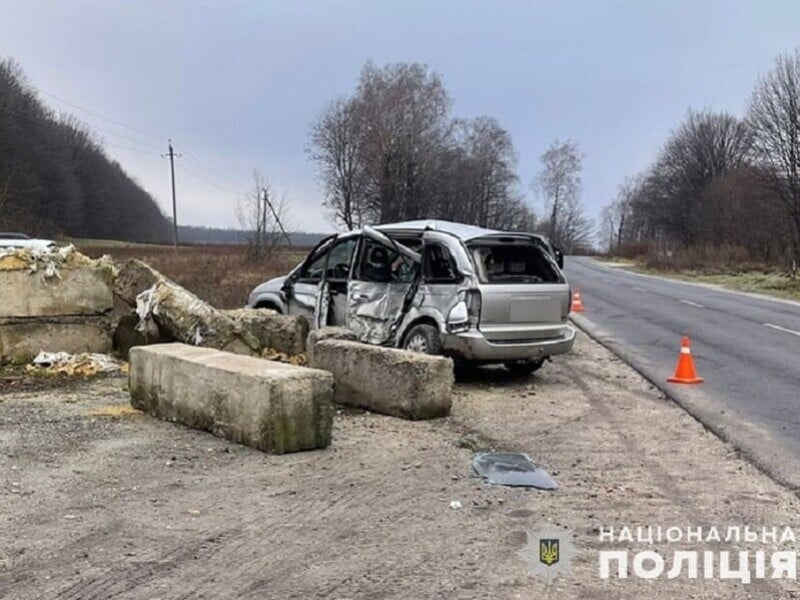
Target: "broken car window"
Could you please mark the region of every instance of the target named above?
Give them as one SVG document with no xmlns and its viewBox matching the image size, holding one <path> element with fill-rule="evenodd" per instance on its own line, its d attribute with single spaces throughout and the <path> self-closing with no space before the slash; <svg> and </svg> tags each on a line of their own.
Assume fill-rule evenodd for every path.
<svg viewBox="0 0 800 600">
<path fill-rule="evenodd" d="M 447 248 L 439 244 L 427 244 L 424 250 L 423 263 L 425 280 L 430 283 L 456 283 L 460 282 L 462 278 L 458 272 L 453 258 Z"/>
<path fill-rule="evenodd" d="M 560 277 L 556 270 L 540 248 L 532 244 L 522 243 L 478 243 L 468 245 L 480 279 L 482 283 L 556 283 L 560 281 Z"/>
<path fill-rule="evenodd" d="M 299 280 L 308 283 L 317 283 L 321 280 L 329 250 L 326 249 L 315 257 L 302 269 L 299 275 Z"/>
<path fill-rule="evenodd" d="M 365 281 L 389 283 L 390 282 L 403 282 L 408 283 L 412 281 L 416 272 L 417 266 L 411 259 L 371 239 L 366 239 L 360 260 L 360 268 L 356 278 Z"/>
<path fill-rule="evenodd" d="M 353 237 L 340 241 L 333 247 L 328 256 L 327 266 L 325 269 L 326 279 L 343 281 L 348 279 L 349 275 L 352 256 L 357 244 L 357 238 Z"/>
</svg>

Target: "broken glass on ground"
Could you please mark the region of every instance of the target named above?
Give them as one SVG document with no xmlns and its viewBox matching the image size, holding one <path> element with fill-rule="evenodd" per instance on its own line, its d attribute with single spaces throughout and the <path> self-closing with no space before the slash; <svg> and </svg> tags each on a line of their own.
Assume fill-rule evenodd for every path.
<svg viewBox="0 0 800 600">
<path fill-rule="evenodd" d="M 472 462 L 473 468 L 478 475 L 482 477 L 490 484 L 523 487 L 529 487 L 547 490 L 553 490 L 558 488 L 558 484 L 554 481 L 546 471 L 536 466 L 526 454 L 516 453 L 480 453 L 475 455 Z"/>
</svg>

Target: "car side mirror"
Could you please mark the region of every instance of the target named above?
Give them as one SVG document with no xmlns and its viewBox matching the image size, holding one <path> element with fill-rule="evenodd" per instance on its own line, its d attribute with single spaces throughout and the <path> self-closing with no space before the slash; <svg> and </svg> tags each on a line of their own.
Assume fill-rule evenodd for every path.
<svg viewBox="0 0 800 600">
<path fill-rule="evenodd" d="M 563 253 L 561 249 L 555 246 L 553 246 L 555 257 L 559 268 L 563 270 L 564 266 L 564 257 Z"/>
<path fill-rule="evenodd" d="M 290 299 L 292 297 L 293 283 L 288 277 L 283 283 L 281 287 L 281 291 L 286 298 L 286 299 Z"/>
</svg>

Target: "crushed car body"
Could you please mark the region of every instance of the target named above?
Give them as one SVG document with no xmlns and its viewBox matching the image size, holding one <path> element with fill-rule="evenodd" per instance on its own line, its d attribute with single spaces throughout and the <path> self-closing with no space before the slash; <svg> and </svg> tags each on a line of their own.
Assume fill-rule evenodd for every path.
<svg viewBox="0 0 800 600">
<path fill-rule="evenodd" d="M 475 363 L 504 363 L 511 371 L 532 372 L 548 357 L 570 351 L 576 333 L 568 323 L 570 289 L 547 240 L 535 234 L 489 230 L 469 225 L 433 220 L 421 220 L 367 227 L 322 239 L 305 260 L 286 276 L 273 279 L 253 289 L 247 306 L 306 316 L 312 328 L 330 325 L 347 327 L 363 342 L 443 355 Z"/>
</svg>

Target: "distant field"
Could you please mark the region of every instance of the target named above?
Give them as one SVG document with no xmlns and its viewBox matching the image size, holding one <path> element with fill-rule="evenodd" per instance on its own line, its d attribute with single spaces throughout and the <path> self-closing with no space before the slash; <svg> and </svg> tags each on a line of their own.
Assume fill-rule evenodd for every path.
<svg viewBox="0 0 800 600">
<path fill-rule="evenodd" d="M 149 249 L 168 248 L 172 248 L 172 245 L 158 244 L 148 244 L 117 240 L 67 238 L 62 242 L 73 244 L 83 252 L 86 253 L 88 249 L 95 248 L 104 248 L 108 249 L 113 248 L 144 248 Z"/>
<path fill-rule="evenodd" d="M 107 254 L 118 260 L 136 258 L 142 260 L 211 304 L 220 308 L 238 308 L 244 306 L 253 287 L 266 280 L 286 273 L 306 256 L 309 248 L 277 248 L 270 259 L 259 263 L 248 260 L 245 246 L 229 245 L 183 246 L 176 250 L 169 246 L 98 240 L 72 240 L 76 248 L 88 256 L 97 257 Z"/>
</svg>

